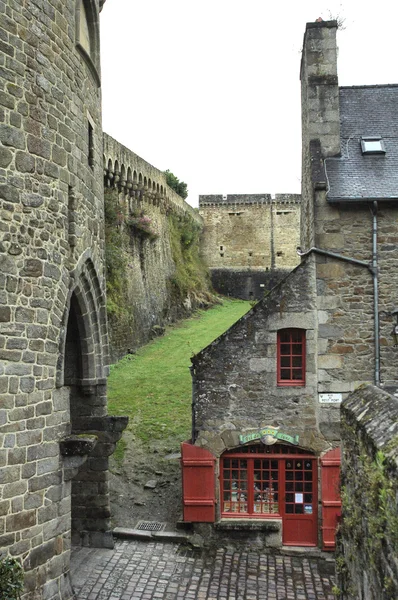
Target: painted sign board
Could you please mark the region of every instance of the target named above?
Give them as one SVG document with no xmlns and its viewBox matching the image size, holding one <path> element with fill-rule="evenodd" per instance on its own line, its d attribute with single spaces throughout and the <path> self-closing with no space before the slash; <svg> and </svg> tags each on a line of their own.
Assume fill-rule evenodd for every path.
<svg viewBox="0 0 398 600">
<path fill-rule="evenodd" d="M 243 444 L 256 440 L 261 440 L 264 444 L 268 445 L 272 445 L 278 440 L 283 440 L 295 445 L 299 443 L 299 435 L 292 436 L 285 433 L 279 431 L 279 427 L 267 427 L 255 432 L 250 434 L 244 435 L 240 435 L 240 443 Z"/>
<path fill-rule="evenodd" d="M 342 401 L 342 394 L 340 393 L 322 393 L 320 394 L 319 395 L 319 401 L 320 403 L 331 404 L 341 403 Z"/>
</svg>

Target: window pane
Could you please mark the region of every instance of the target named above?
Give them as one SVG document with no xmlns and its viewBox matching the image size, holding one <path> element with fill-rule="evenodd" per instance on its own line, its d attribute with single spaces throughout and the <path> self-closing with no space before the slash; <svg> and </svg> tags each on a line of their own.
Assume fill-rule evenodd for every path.
<svg viewBox="0 0 398 600">
<path fill-rule="evenodd" d="M 282 355 L 290 355 L 291 353 L 291 346 L 287 344 L 281 344 L 280 349 L 281 356 Z"/>
<path fill-rule="evenodd" d="M 282 356 L 281 359 L 281 367 L 290 367 L 291 365 L 291 357 L 289 356 Z M 301 366 L 300 363 L 299 365 L 295 365 L 297 366 Z M 299 357 L 299 360 L 301 360 L 301 357 Z M 295 358 L 294 360 L 296 360 Z"/>
<path fill-rule="evenodd" d="M 292 330 L 291 334 L 291 338 L 292 342 L 301 342 L 302 340 L 302 331 L 300 330 Z"/>
<path fill-rule="evenodd" d="M 295 514 L 304 514 L 303 508 L 303 504 L 295 504 Z"/>
<path fill-rule="evenodd" d="M 296 356 L 292 357 L 292 366 L 295 367 L 302 367 L 302 356 Z"/>
<path fill-rule="evenodd" d="M 302 345 L 300 344 L 293 344 L 292 347 L 292 354 L 295 355 L 301 355 L 302 353 Z"/>
<path fill-rule="evenodd" d="M 279 338 L 281 342 L 290 342 L 290 332 L 286 330 L 281 330 L 279 334 Z"/>
<path fill-rule="evenodd" d="M 281 380 L 290 380 L 290 369 L 281 369 Z"/>
<path fill-rule="evenodd" d="M 292 373 L 292 379 L 298 381 L 302 381 L 303 379 L 302 373 L 302 369 L 294 369 Z"/>
</svg>

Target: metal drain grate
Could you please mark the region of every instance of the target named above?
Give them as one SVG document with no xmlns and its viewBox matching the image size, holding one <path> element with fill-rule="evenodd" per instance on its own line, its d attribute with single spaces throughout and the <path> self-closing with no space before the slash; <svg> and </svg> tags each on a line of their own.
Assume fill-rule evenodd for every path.
<svg viewBox="0 0 398 600">
<path fill-rule="evenodd" d="M 149 531 L 162 531 L 165 527 L 166 524 L 164 523 L 153 521 L 139 521 L 137 525 L 136 529 L 140 530 Z"/>
</svg>

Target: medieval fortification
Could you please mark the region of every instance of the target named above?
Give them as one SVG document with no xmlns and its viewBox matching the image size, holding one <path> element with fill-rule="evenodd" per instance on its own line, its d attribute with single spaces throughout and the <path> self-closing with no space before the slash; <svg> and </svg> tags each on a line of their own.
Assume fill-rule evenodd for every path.
<svg viewBox="0 0 398 600">
<path fill-rule="evenodd" d="M 102 132 L 99 49 L 99 13 L 103 3 L 98 0 L 0 2 L 1 23 L 0 162 L 0 269 L 1 302 L 0 309 L 0 461 L 1 473 L 0 520 L 0 547 L 21 560 L 25 571 L 25 598 L 68 599 L 73 596 L 68 574 L 71 542 L 112 547 L 108 485 L 108 459 L 128 420 L 107 416 L 106 381 L 111 352 L 113 361 L 160 332 L 165 323 L 210 300 L 207 276 L 198 255 L 202 217 L 166 185 L 165 175 Z M 112 334 L 108 335 L 105 270 L 109 274 L 107 301 Z"/>
<path fill-rule="evenodd" d="M 256 300 L 298 263 L 299 195 L 201 196 L 199 212 L 191 208 L 167 184 L 164 174 L 102 132 L 99 42 L 99 14 L 105 0 L 0 0 L 0 229 L 0 551 L 20 560 L 25 574 L 23 600 L 69 600 L 74 597 L 69 575 L 71 543 L 112 548 L 107 461 L 128 422 L 126 418 L 107 415 L 107 379 L 109 364 L 161 332 L 165 324 L 213 300 L 203 260 L 210 268 L 214 287 L 223 293 Z M 340 387 L 343 352 L 349 368 L 356 373 L 361 365 L 369 373 L 371 360 L 358 363 L 350 345 L 334 348 L 338 322 L 352 318 L 326 297 L 326 291 L 334 290 L 334 277 L 341 275 L 349 301 L 356 306 L 356 285 L 367 295 L 369 286 L 368 273 L 356 274 L 356 283 L 339 265 L 319 264 L 319 308 L 332 312 L 334 321 L 322 328 L 324 392 L 351 391 L 354 376 Z M 304 204 L 301 240 L 307 247 L 315 243 L 334 250 L 363 240 L 363 231 L 342 211 L 343 231 L 336 220 L 339 215 L 315 200 Z M 386 212 L 381 224 L 387 255 L 396 236 L 389 228 L 390 213 Z M 381 299 L 382 310 L 389 311 L 390 276 L 383 274 L 385 286 Z M 323 229 L 312 230 L 314 204 Z M 311 199 L 311 175 L 304 179 L 304 192 Z M 386 378 L 395 381 L 394 368 L 385 365 Z M 382 340 L 392 319 L 383 319 Z M 386 342 L 383 357 L 389 358 L 393 352 Z M 353 324 L 353 337 L 360 330 L 358 317 Z M 363 328 L 364 347 L 372 332 Z M 304 166 L 312 157 L 304 152 Z M 363 251 L 369 253 L 369 241 Z"/>
</svg>

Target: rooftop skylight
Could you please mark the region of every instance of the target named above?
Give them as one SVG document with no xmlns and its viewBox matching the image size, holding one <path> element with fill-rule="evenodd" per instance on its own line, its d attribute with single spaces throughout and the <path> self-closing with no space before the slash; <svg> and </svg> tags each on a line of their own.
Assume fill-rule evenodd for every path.
<svg viewBox="0 0 398 600">
<path fill-rule="evenodd" d="M 361 144 L 362 154 L 385 154 L 386 152 L 384 142 L 380 136 L 363 136 L 361 139 Z"/>
</svg>

